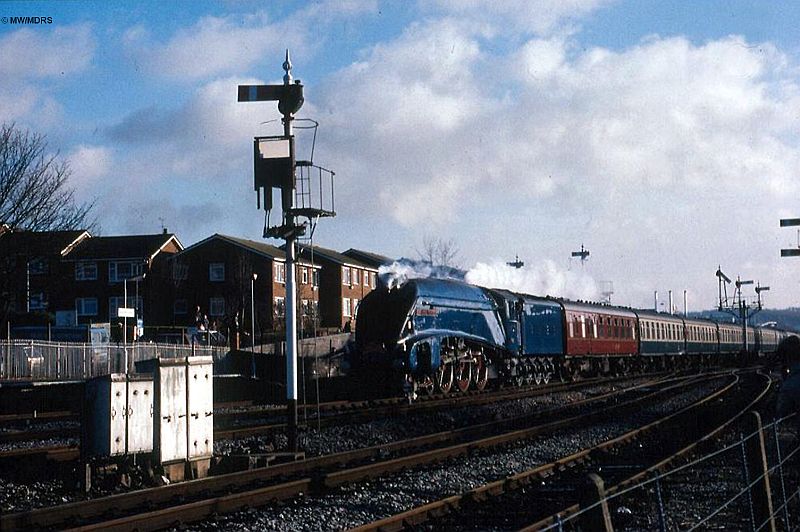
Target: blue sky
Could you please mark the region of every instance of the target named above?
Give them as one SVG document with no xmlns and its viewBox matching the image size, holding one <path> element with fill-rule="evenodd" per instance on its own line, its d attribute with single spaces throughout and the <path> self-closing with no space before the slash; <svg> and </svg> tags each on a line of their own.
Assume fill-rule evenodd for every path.
<svg viewBox="0 0 800 532">
<path fill-rule="evenodd" d="M 414 256 L 425 235 L 441 235 L 459 246 L 461 266 L 473 270 L 474 281 L 573 297 L 595 298 L 603 281 L 614 281 L 615 303 L 650 306 L 654 290 L 689 291 L 690 308 L 708 308 L 715 302 L 716 268 L 773 286 L 766 299 L 769 306 L 797 305 L 799 264 L 779 259 L 779 248 L 797 244 L 797 234 L 778 228 L 778 218 L 800 216 L 797 200 L 800 157 L 800 3 L 755 1 L 649 2 L 590 0 L 455 0 L 388 2 L 350 0 L 314 2 L 1 2 L 0 16 L 50 16 L 53 24 L 0 26 L 0 120 L 47 134 L 51 147 L 72 162 L 73 185 L 83 198 L 95 198 L 103 234 L 153 233 L 165 225 L 187 245 L 218 232 L 259 240 L 263 223 L 252 189 L 252 136 L 279 132 L 273 105 L 235 103 L 237 83 L 279 83 L 284 48 L 291 48 L 295 74 L 306 86 L 306 104 L 298 115 L 320 121 L 315 161 L 337 171 L 337 218 L 321 223 L 314 236 L 319 244 L 341 250 L 356 246 L 392 256 Z M 583 268 L 568 257 L 582 242 L 593 254 Z M 517 253 L 527 264 L 525 271 L 511 272 L 502 266 Z"/>
</svg>

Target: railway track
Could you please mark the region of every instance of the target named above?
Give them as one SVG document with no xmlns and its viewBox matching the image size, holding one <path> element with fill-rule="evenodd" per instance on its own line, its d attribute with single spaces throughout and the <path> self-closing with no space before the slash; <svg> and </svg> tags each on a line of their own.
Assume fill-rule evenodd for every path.
<svg viewBox="0 0 800 532">
<path fill-rule="evenodd" d="M 582 418 L 588 421 L 600 411 L 606 412 L 635 407 L 645 398 L 654 398 L 698 381 L 696 377 L 655 382 L 586 399 L 570 406 L 551 409 L 545 412 L 448 431 L 382 445 L 313 458 L 297 462 L 108 497 L 4 516 L 0 520 L 3 530 L 30 528 L 65 528 L 79 526 L 83 529 L 150 529 L 190 522 L 210 516 L 296 496 L 302 493 L 322 493 L 341 486 L 412 467 L 418 467 L 455 457 L 466 456 L 479 450 L 496 448 L 570 426 Z M 595 413 L 587 415 L 574 412 L 582 408 L 592 408 Z M 109 519 L 108 513 L 111 508 L 120 513 L 116 519 Z M 636 399 L 623 399 L 636 394 Z"/>
<path fill-rule="evenodd" d="M 312 417 L 302 416 L 310 426 L 326 427 L 355 423 L 391 416 L 408 416 L 419 412 L 457 406 L 482 405 L 507 400 L 535 397 L 548 394 L 580 389 L 600 383 L 614 384 L 642 378 L 655 378 L 664 374 L 629 376 L 612 379 L 590 379 L 573 383 L 557 383 L 541 386 L 529 386 L 521 388 L 508 388 L 492 391 L 470 392 L 466 394 L 432 395 L 410 405 L 405 398 L 392 398 L 358 401 L 335 401 L 320 404 L 320 417 L 316 419 L 316 405 L 305 405 L 305 409 L 312 412 Z M 280 432 L 286 430 L 285 415 L 285 406 L 268 405 L 244 410 L 238 409 L 215 413 L 215 440 L 232 440 Z M 80 427 L 63 427 L 54 429 L 38 430 L 34 429 L 0 433 L 0 444 L 6 444 L 26 442 L 28 450 L 12 454 L 0 450 L 0 462 L 10 456 L 21 457 L 27 454 L 37 457 L 43 454 L 34 443 L 38 441 L 47 441 L 46 447 L 53 446 L 48 440 L 80 437 Z M 282 421 L 248 425 L 240 423 L 255 420 L 277 419 Z M 64 454 L 71 447 L 75 459 L 79 456 L 75 445 L 63 445 Z"/>
<path fill-rule="evenodd" d="M 531 531 L 571 526 L 564 523 L 580 510 L 580 504 L 574 501 L 580 498 L 584 488 L 586 475 L 590 472 L 600 471 L 606 484 L 606 493 L 611 495 L 648 477 L 652 472 L 666 468 L 718 434 L 765 397 L 771 385 L 769 378 L 761 374 L 758 385 L 751 385 L 745 394 L 739 386 L 739 377 L 722 388 L 684 408 L 598 444 L 578 451 L 553 461 L 458 494 L 440 499 L 383 519 L 354 528 L 353 532 L 414 529 L 425 522 L 427 528 L 452 530 L 488 528 Z M 722 410 L 718 408 L 721 397 L 728 397 L 730 406 Z M 680 438 L 658 438 L 666 432 L 672 435 L 681 434 Z M 510 510 L 498 513 L 498 508 Z"/>
</svg>

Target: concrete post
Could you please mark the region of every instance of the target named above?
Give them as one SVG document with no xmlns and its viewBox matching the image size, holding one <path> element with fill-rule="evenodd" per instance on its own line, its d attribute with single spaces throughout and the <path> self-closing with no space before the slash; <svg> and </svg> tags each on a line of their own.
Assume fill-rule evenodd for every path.
<svg viewBox="0 0 800 532">
<path fill-rule="evenodd" d="M 753 503 L 753 515 L 756 529 L 763 530 L 776 531 L 771 495 L 769 473 L 761 418 L 758 412 L 752 412 L 746 419 L 746 434 L 750 435 L 755 434 L 746 440 L 746 465 L 751 482 L 756 482 L 751 489 L 751 499 Z"/>
<path fill-rule="evenodd" d="M 584 530 L 613 532 L 613 527 L 605 495 L 604 482 L 600 476 L 596 474 L 589 474 L 586 484 L 581 494 L 579 503 L 582 513 L 579 518 L 579 526 Z M 587 508 L 592 508 L 587 511 L 582 511 Z"/>
</svg>

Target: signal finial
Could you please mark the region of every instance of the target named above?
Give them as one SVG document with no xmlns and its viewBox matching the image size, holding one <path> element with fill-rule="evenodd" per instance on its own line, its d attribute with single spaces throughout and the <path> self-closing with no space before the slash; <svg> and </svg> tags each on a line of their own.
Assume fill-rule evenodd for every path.
<svg viewBox="0 0 800 532">
<path fill-rule="evenodd" d="M 289 49 L 287 47 L 286 52 L 285 60 L 282 66 L 285 72 L 286 72 L 283 78 L 284 84 L 287 85 L 291 84 L 292 78 L 291 72 L 292 66 L 291 62 L 290 57 Z"/>
</svg>

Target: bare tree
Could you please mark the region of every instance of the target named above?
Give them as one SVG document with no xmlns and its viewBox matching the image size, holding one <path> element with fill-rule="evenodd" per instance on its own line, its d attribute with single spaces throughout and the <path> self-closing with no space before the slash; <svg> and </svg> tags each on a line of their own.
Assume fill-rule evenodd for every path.
<svg viewBox="0 0 800 532">
<path fill-rule="evenodd" d="M 457 263 L 459 252 L 458 247 L 453 239 L 444 239 L 440 237 L 433 237 L 427 234 L 423 239 L 422 249 L 416 249 L 420 259 L 429 263 L 433 266 L 440 266 L 454 268 L 458 267 Z"/>
<path fill-rule="evenodd" d="M 71 172 L 68 162 L 59 158 L 58 153 L 50 154 L 45 136 L 18 129 L 15 124 L 3 124 L 0 128 L 0 222 L 14 228 L 39 231 L 94 228 L 95 222 L 89 218 L 94 202 L 80 203 L 76 201 L 74 191 L 68 183 Z"/>
</svg>

